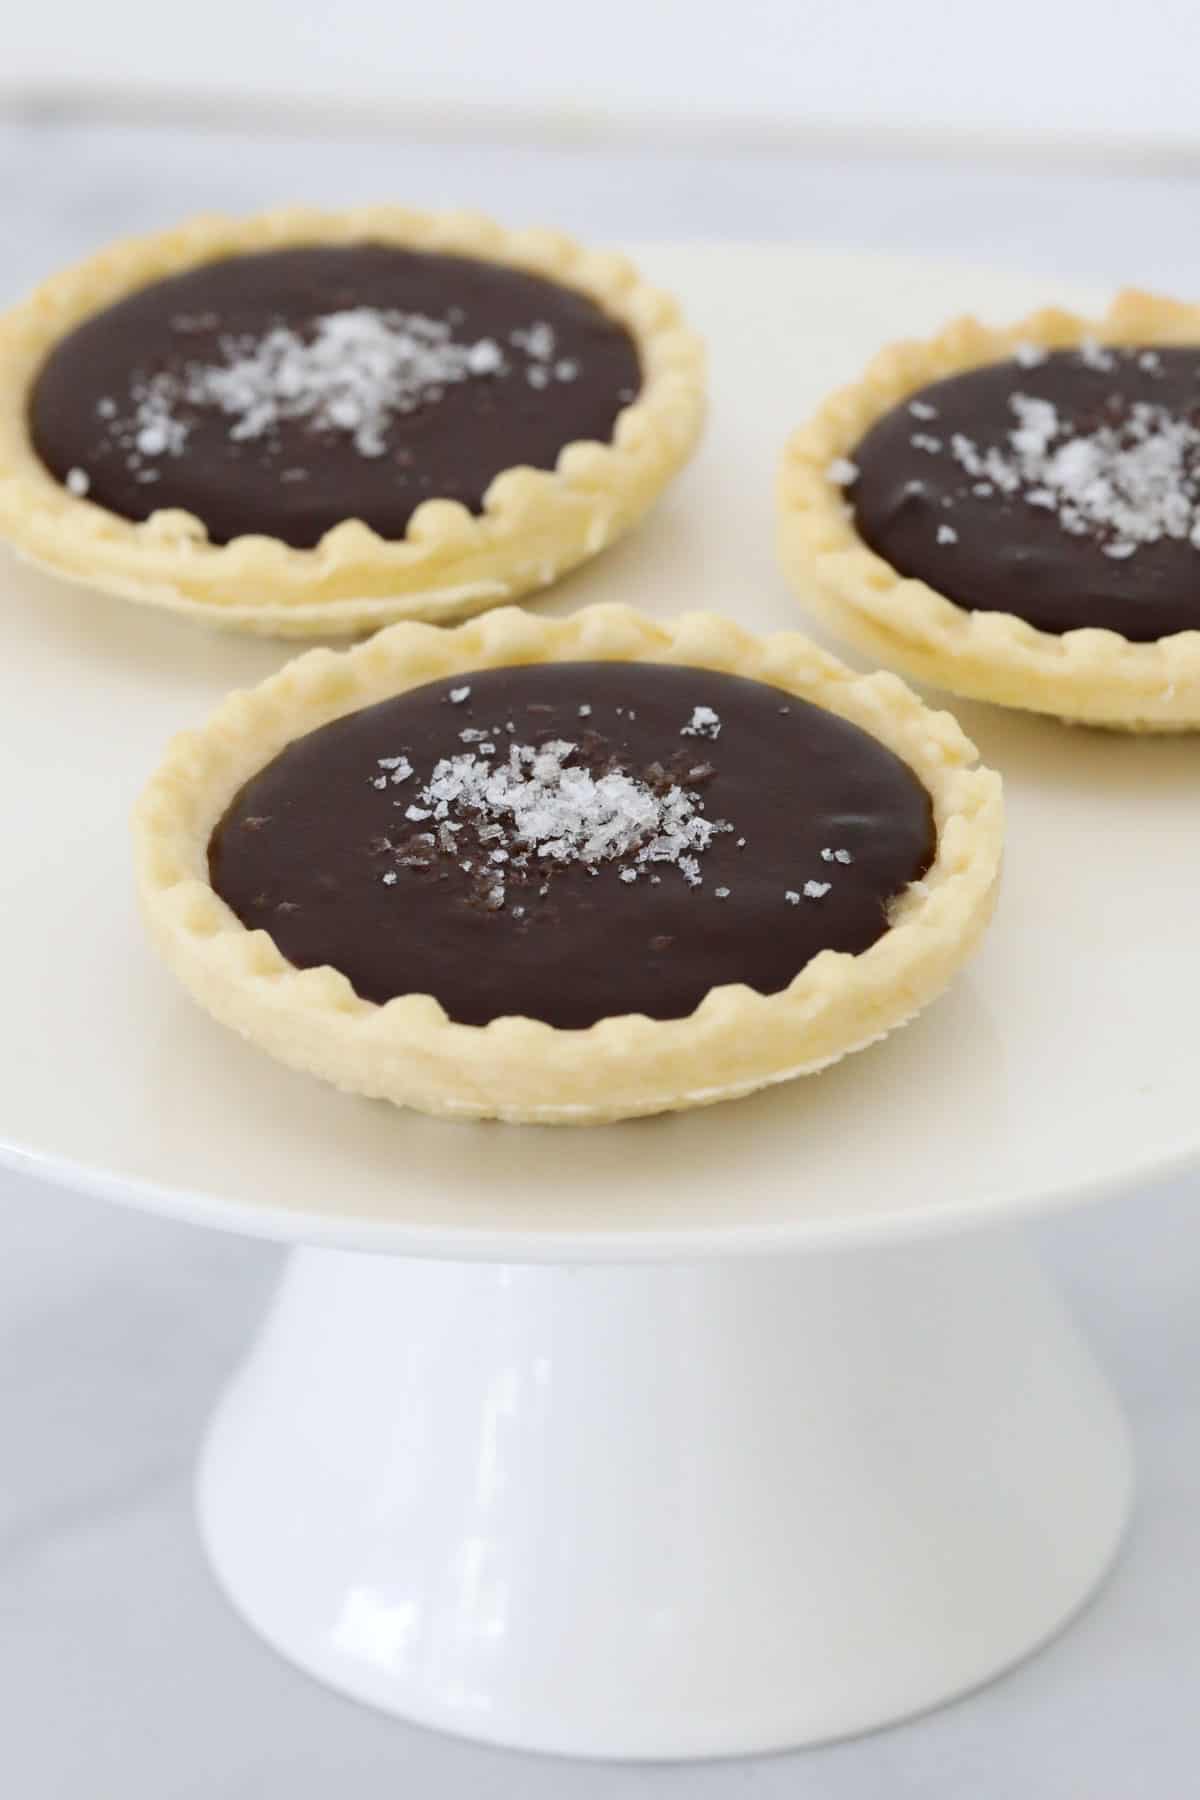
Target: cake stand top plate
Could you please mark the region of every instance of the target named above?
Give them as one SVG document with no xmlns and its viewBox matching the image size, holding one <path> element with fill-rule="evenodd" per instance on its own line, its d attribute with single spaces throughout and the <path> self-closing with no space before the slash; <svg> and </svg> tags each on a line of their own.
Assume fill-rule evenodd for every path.
<svg viewBox="0 0 1200 1800">
<path fill-rule="evenodd" d="M 704 1112 L 584 1131 L 443 1123 L 340 1094 L 274 1064 L 199 1013 L 144 944 L 131 889 L 126 819 L 132 801 L 171 732 L 200 718 L 226 690 L 264 677 L 289 653 L 285 646 L 228 638 L 4 566 L 0 570 L 6 650 L 6 720 L 0 748 L 8 836 L 0 978 L 7 1059 L 0 1095 L 0 1159 L 48 1179 L 215 1227 L 316 1244 L 445 1257 L 569 1261 L 722 1255 L 814 1248 L 948 1228 L 1082 1198 L 1200 1165 L 1200 966 L 1195 923 L 1200 881 L 1200 738 L 1136 740 L 965 705 L 954 709 L 1009 784 L 1010 838 L 1004 897 L 984 950 L 948 995 L 905 1031 L 821 1075 Z M 679 293 L 712 347 L 713 413 L 704 451 L 644 528 L 555 593 L 553 610 L 616 597 L 658 614 L 710 606 L 763 631 L 805 626 L 772 561 L 772 484 L 781 441 L 814 403 L 890 336 L 927 330 L 961 309 L 1003 319 L 1065 294 L 1018 277 L 878 256 L 710 245 L 646 250 L 639 260 Z"/>
</svg>

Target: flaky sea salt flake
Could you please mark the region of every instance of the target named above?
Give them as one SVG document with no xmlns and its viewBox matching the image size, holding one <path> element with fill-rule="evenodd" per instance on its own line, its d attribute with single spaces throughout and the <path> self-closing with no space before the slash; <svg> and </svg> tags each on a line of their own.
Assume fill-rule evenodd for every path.
<svg viewBox="0 0 1200 1800">
<path fill-rule="evenodd" d="M 1111 351 L 1103 346 L 1093 338 L 1086 338 L 1081 341 L 1078 354 L 1084 365 L 1098 372 L 1111 372 L 1115 365 L 1115 359 Z"/>
<path fill-rule="evenodd" d="M 613 767 L 599 774 L 572 761 L 577 746 L 558 738 L 535 745 L 512 743 L 504 762 L 485 762 L 484 747 L 441 759 L 420 795 L 421 807 L 435 810 L 437 817 L 469 825 L 480 843 L 500 843 L 494 862 L 513 857 L 523 867 L 531 855 L 546 863 L 583 863 L 591 873 L 604 861 L 633 857 L 636 865 L 627 872 L 636 880 L 639 866 L 661 862 L 673 864 L 691 885 L 700 882 L 698 857 L 728 824 L 705 817 L 698 796 L 676 784 L 664 789 Z"/>
<path fill-rule="evenodd" d="M 398 755 L 377 759 L 377 766 L 388 773 L 392 783 L 399 784 L 410 778 L 413 772 L 413 766 L 407 757 L 403 755 Z"/>
<path fill-rule="evenodd" d="M 688 723 L 681 728 L 680 735 L 702 737 L 715 741 L 720 734 L 721 722 L 718 714 L 708 706 L 701 705 L 694 708 Z"/>
</svg>

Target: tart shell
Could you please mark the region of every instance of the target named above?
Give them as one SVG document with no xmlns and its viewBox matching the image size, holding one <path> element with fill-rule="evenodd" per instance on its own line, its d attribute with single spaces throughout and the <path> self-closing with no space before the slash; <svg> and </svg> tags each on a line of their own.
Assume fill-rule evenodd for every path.
<svg viewBox="0 0 1200 1800">
<path fill-rule="evenodd" d="M 1200 344 L 1200 308 L 1134 291 L 1120 293 L 1102 319 L 1093 321 L 1056 309 L 1043 310 L 1009 327 L 991 328 L 969 318 L 957 320 L 929 341 L 896 343 L 880 352 L 856 383 L 832 395 L 787 444 L 778 483 L 778 548 L 783 569 L 795 591 L 832 629 L 870 656 L 951 693 L 1082 723 L 1139 732 L 1200 730 L 1200 630 L 1183 631 L 1150 643 L 1133 643 L 1114 631 L 1087 628 L 1050 635 L 1012 614 L 965 610 L 922 581 L 903 577 L 859 537 L 846 497 L 827 472 L 836 459 L 849 458 L 870 427 L 908 396 L 941 378 L 1003 359 L 1025 344 L 1061 351 L 1083 344 Z"/>
<path fill-rule="evenodd" d="M 206 1011 L 273 1056 L 349 1090 L 443 1116 L 554 1124 L 589 1124 L 713 1103 L 815 1070 L 888 1034 L 936 996 L 970 955 L 991 915 L 999 876 L 1003 828 L 1000 777 L 978 766 L 976 752 L 949 714 L 931 712 L 893 674 L 858 675 L 795 633 L 757 638 L 713 614 L 692 614 L 663 625 L 621 606 L 598 606 L 557 622 L 509 608 L 451 631 L 400 623 L 350 651 L 315 650 L 295 660 L 258 688 L 231 696 L 202 728 L 175 739 L 137 806 L 134 827 L 137 884 L 149 932 L 169 966 Z M 381 1006 L 359 999 L 344 976 L 329 966 L 300 971 L 286 961 L 266 931 L 247 929 L 208 882 L 207 849 L 211 831 L 240 787 L 293 739 L 340 716 L 431 680 L 488 667 L 590 659 L 673 663 L 719 670 L 772 684 L 856 723 L 907 762 L 931 794 L 938 841 L 933 865 L 895 902 L 889 930 L 861 955 L 821 951 L 780 994 L 762 995 L 738 984 L 717 988 L 686 1018 L 659 1022 L 639 1014 L 609 1017 L 585 1030 L 563 1030 L 523 1017 L 503 1017 L 481 1027 L 456 1024 L 430 995 L 403 995 Z"/>
<path fill-rule="evenodd" d="M 23 558 L 63 578 L 238 630 L 283 637 L 361 633 L 398 619 L 454 621 L 545 587 L 613 541 L 641 517 L 696 447 L 705 411 L 705 356 L 700 340 L 682 325 L 675 301 L 643 284 L 629 262 L 616 253 L 588 251 L 560 233 L 507 230 L 478 214 L 427 213 L 376 205 L 338 213 L 291 207 L 247 218 L 201 217 L 162 234 L 120 242 L 49 280 L 0 320 L 0 532 Z M 82 321 L 139 289 L 212 260 L 286 247 L 349 244 L 369 241 L 511 265 L 586 294 L 631 332 L 643 368 L 640 395 L 618 415 L 611 444 L 581 440 L 564 446 L 552 471 L 513 466 L 492 481 L 480 517 L 456 501 L 432 498 L 417 508 L 403 539 L 385 540 L 357 519 L 341 522 L 311 550 L 295 549 L 270 536 L 245 536 L 214 546 L 200 520 L 179 509 L 162 510 L 139 524 L 69 492 L 42 464 L 31 443 L 26 410 L 32 385 L 49 351 Z"/>
</svg>

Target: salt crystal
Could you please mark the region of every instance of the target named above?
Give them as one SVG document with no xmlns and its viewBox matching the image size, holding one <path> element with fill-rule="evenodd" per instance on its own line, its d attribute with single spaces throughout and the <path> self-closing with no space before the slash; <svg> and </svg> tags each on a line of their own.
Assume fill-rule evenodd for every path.
<svg viewBox="0 0 1200 1800">
<path fill-rule="evenodd" d="M 469 373 L 477 376 L 498 373 L 504 366 L 504 360 L 498 345 L 491 339 L 481 339 L 468 348 L 465 361 Z"/>
<path fill-rule="evenodd" d="M 554 356 L 556 347 L 556 336 L 552 326 L 545 322 L 537 322 L 527 328 L 513 330 L 510 335 L 510 342 L 513 346 L 523 350 L 537 361 L 545 362 Z"/>
<path fill-rule="evenodd" d="M 703 737 L 714 740 L 719 736 L 721 725 L 719 715 L 710 707 L 701 705 L 694 708 L 689 721 L 680 731 L 680 735 Z"/>
<path fill-rule="evenodd" d="M 500 843 L 490 854 L 492 862 L 536 858 L 554 863 L 582 863 L 593 871 L 601 862 L 632 857 L 634 864 L 622 873 L 622 880 L 636 880 L 638 869 L 658 863 L 673 864 L 691 886 L 700 884 L 699 858 L 726 823 L 707 819 L 697 795 L 675 784 L 664 792 L 618 769 L 598 775 L 572 761 L 577 746 L 557 738 L 537 745 L 513 743 L 500 764 L 483 760 L 490 745 L 439 760 L 409 816 L 430 817 L 469 825 L 481 843 Z"/>
<path fill-rule="evenodd" d="M 90 477 L 84 469 L 76 466 L 69 470 L 65 478 L 65 485 L 69 492 L 75 496 L 81 498 L 86 496 L 90 488 Z"/>
<path fill-rule="evenodd" d="M 842 487 L 852 486 L 859 476 L 859 467 L 846 457 L 836 457 L 828 465 L 825 472 L 827 480 L 834 485 Z"/>
<path fill-rule="evenodd" d="M 804 883 L 803 893 L 805 897 L 814 900 L 823 898 L 831 889 L 831 883 L 809 880 Z"/>
<path fill-rule="evenodd" d="M 228 333 L 218 339 L 219 360 L 204 362 L 195 357 L 133 383 L 125 416 L 115 396 L 101 398 L 96 408 L 126 452 L 152 458 L 181 454 L 190 428 L 188 410 L 224 413 L 234 442 L 269 440 L 283 422 L 299 420 L 319 432 L 337 432 L 350 437 L 359 455 L 375 459 L 388 453 L 387 435 L 393 420 L 439 402 L 452 385 L 506 377 L 511 362 L 494 338 L 462 339 L 454 334 L 464 315 L 453 307 L 442 317 L 362 306 L 317 315 L 297 329 L 277 324 L 259 333 Z M 541 386 L 551 378 L 546 360 L 554 355 L 555 335 L 548 325 L 537 324 L 510 337 Z M 560 358 L 554 369 L 559 380 L 575 379 L 580 367 L 572 358 Z M 304 480 L 306 470 L 284 470 L 282 480 Z"/>
<path fill-rule="evenodd" d="M 1095 339 L 1085 338 L 1079 346 L 1079 358 L 1087 367 L 1100 372 L 1109 372 L 1115 367 L 1115 360 L 1111 352 L 1102 346 Z"/>
<path fill-rule="evenodd" d="M 972 492 L 985 499 L 997 490 L 1006 495 L 1020 495 L 1025 504 L 1054 515 L 1064 534 L 1092 538 L 1108 557 L 1121 561 L 1134 555 L 1141 546 L 1167 539 L 1200 543 L 1200 427 L 1188 416 L 1178 416 L 1162 405 L 1133 400 L 1118 411 L 1088 416 L 1088 429 L 1078 430 L 1060 407 L 1039 396 L 1015 392 L 1008 399 L 1015 420 L 1003 443 L 984 447 L 958 433 L 951 440 L 952 456 L 975 479 Z M 1078 353 L 1085 365 L 1106 373 L 1117 367 L 1119 356 L 1133 357 L 1086 341 Z"/>
<path fill-rule="evenodd" d="M 162 454 L 168 447 L 169 437 L 165 424 L 155 422 L 144 426 L 138 433 L 135 440 L 140 453 L 148 456 Z"/>
<path fill-rule="evenodd" d="M 952 526 L 942 523 L 937 527 L 936 540 L 939 545 L 949 545 L 958 541 L 958 533 Z"/>
<path fill-rule="evenodd" d="M 464 703 L 469 698 L 471 691 L 470 685 L 451 688 L 448 696 L 450 703 L 457 705 Z"/>
</svg>

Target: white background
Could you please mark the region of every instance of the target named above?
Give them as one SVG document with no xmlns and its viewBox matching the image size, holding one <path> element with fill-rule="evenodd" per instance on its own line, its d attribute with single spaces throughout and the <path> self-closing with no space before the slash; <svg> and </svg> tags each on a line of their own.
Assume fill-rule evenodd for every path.
<svg viewBox="0 0 1200 1800">
<path fill-rule="evenodd" d="M 145 95 L 168 87 L 189 94 L 332 98 L 369 104 L 372 114 L 398 126 L 455 102 L 558 110 L 566 127 L 581 114 L 739 120 L 747 130 L 800 132 L 821 124 L 1034 132 L 1062 139 L 1099 134 L 1152 144 L 1195 137 L 1200 14 L 1194 0 L 1143 0 L 1133 9 L 1085 0 L 666 0 L 345 0 L 208 0 L 202 5 L 168 5 L 159 0 L 2 0 L 0 81 L 12 92 L 81 83 Z"/>
<path fill-rule="evenodd" d="M 592 239 L 751 238 L 925 250 L 1110 285 L 1129 280 L 1200 293 L 1200 149 L 1191 152 L 1200 24 L 1191 3 L 1151 0 L 1131 10 L 1025 0 L 846 0 L 817 7 L 804 0 L 610 0 L 586 10 L 569 0 L 343 0 L 343 5 L 0 0 L 0 306 L 57 266 L 120 233 L 154 228 L 201 208 L 400 195 L 418 204 L 479 204 L 515 221 L 554 222 Z M 1072 1632 L 1004 1681 L 942 1713 L 857 1743 L 750 1763 L 655 1769 L 576 1767 L 480 1749 L 361 1712 L 279 1662 L 232 1618 L 204 1568 L 190 1515 L 194 1447 L 225 1375 L 247 1345 L 279 1258 L 266 1247 L 151 1220 L 6 1177 L 0 1189 L 0 1795 L 37 1800 L 765 1800 L 1191 1800 L 1200 1759 L 1195 1673 L 1200 1664 L 1200 1394 L 1200 1238 L 1195 1187 L 1122 1200 L 1040 1228 L 1037 1238 L 1131 1411 L 1141 1466 L 1140 1515 L 1115 1579 Z M 288 132 L 257 95 L 335 102 Z M 220 130 L 221 107 L 181 106 L 166 93 L 238 99 Z M 922 154 L 898 154 L 892 124 L 928 138 Z"/>
</svg>

